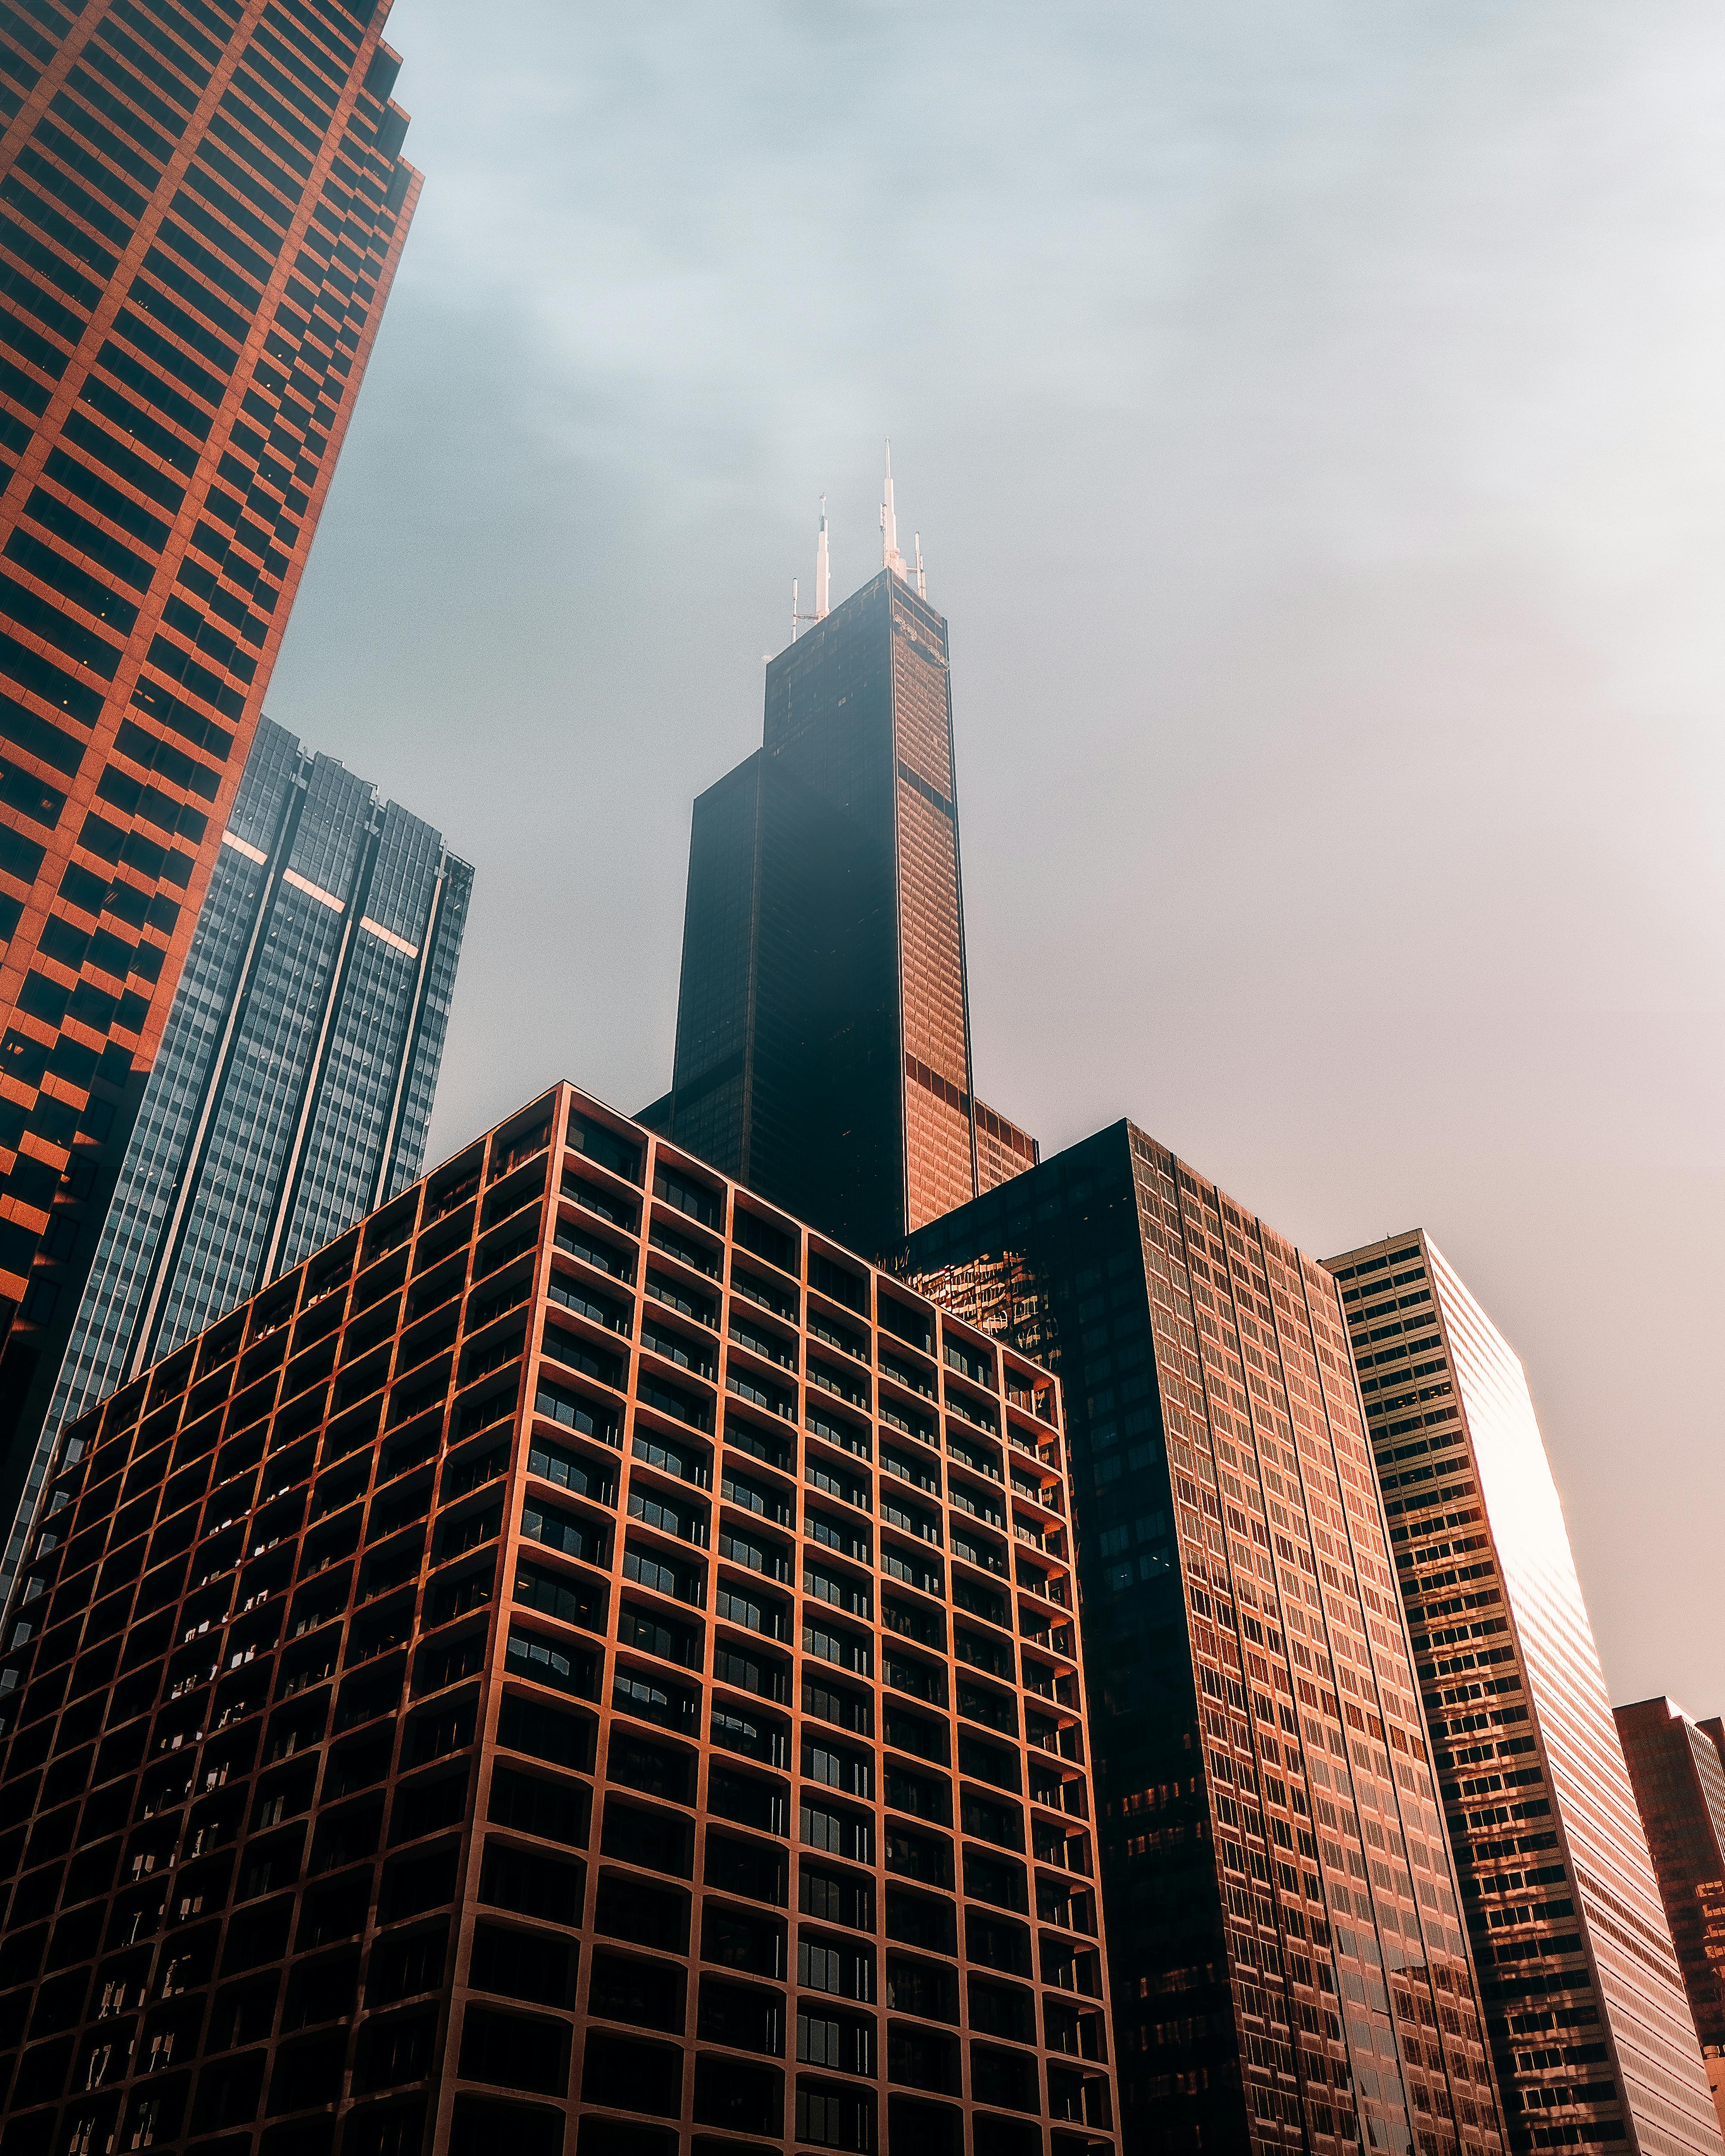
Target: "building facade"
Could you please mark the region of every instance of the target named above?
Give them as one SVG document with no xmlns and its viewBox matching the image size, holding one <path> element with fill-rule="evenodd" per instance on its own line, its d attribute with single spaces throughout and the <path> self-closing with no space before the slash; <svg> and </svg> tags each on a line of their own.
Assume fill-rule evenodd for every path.
<svg viewBox="0 0 1725 2156">
<path fill-rule="evenodd" d="M 444 847 L 439 834 L 326 756 L 314 755 L 266 717 L 256 737 L 50 1401 L 0 1575 L 4 1599 L 59 1430 L 419 1176 L 469 902 L 472 871 Z"/>
<path fill-rule="evenodd" d="M 1661 1697 L 1615 1709 L 1615 1717 L 1683 1979 L 1716 2110 L 1725 2128 L 1725 1770 L 1718 1721 L 1698 1725 L 1669 1698 Z"/>
<path fill-rule="evenodd" d="M 879 1254 L 922 1224 L 1034 1163 L 1034 1142 L 973 1096 L 946 623 L 901 570 L 891 565 L 782 651 L 767 668 L 763 747 L 698 798 L 694 810 L 673 1088 L 643 1119 L 853 1246 Z"/>
<path fill-rule="evenodd" d="M 69 1428 L 0 1656 L 0 1871 L 18 1880 L 0 1940 L 5 2156 L 194 2145 L 223 2151 L 740 2156 L 747 2150 L 885 2150 L 887 2156 L 1109 2156 L 1117 2147 L 1060 1399 L 1046 1373 L 598 1103 L 561 1086 L 386 1205 Z"/>
<path fill-rule="evenodd" d="M 911 1283 L 1059 1372 L 1067 1411 L 1124 2143 L 1132 2150 L 1382 2149 L 1445 2156 L 1502 2149 L 1502 2124 L 1426 1753 L 1424 1730 L 1334 1281 L 1286 1240 L 1130 1123 L 1122 1122 L 919 1233 L 904 1260 Z"/>
<path fill-rule="evenodd" d="M 419 178 L 399 157 L 408 117 L 388 100 L 398 61 L 378 40 L 382 11 L 357 0 L 47 0 L 0 18 L 0 1512 L 9 1521 L 52 1384 L 259 719 L 265 689 L 416 200 Z"/>
<path fill-rule="evenodd" d="M 1625 2147 L 1663 2156 L 1719 2156 L 1720 2131 L 1701 2065 L 1699 2045 L 1607 1694 L 1544 1445 L 1520 1362 L 1428 1235 L 1409 1232 L 1329 1261 L 1343 1295 L 1498 2070 L 1516 2148 Z"/>
</svg>

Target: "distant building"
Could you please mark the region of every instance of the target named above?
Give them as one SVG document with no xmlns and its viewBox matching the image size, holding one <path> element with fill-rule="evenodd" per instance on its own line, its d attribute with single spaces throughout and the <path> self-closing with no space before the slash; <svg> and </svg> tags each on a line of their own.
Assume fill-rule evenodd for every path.
<svg viewBox="0 0 1725 2156">
<path fill-rule="evenodd" d="M 1485 2154 L 1504 2147 L 1500 2115 L 1427 1758 L 1425 1738 L 1334 1281 L 1320 1266 L 1136 1127 L 1123 1121 L 925 1228 L 908 1241 L 905 1276 L 922 1291 L 1059 1373 L 1067 1412 L 1123 2136 L 1128 2150 Z"/>
<path fill-rule="evenodd" d="M 1716 2107 L 1725 2128 L 1725 1762 L 1722 1762 L 1718 1721 L 1697 1725 L 1670 1698 L 1659 1697 L 1619 1708 L 1615 1717 L 1671 1928 Z"/>
<path fill-rule="evenodd" d="M 971 1059 L 947 629 L 889 536 L 882 572 L 781 651 L 767 670 L 763 747 L 696 799 L 693 819 L 673 1090 L 643 1112 L 643 1121 L 855 1248 L 880 1254 L 914 1228 L 1034 1164 L 1035 1142 L 974 1097 Z"/>
<path fill-rule="evenodd" d="M 23 1535 L 58 1430 L 418 1177 L 467 913 L 472 870 L 445 849 L 439 834 L 331 757 L 306 752 L 292 735 L 262 720 L 105 1221 L 6 1555 L 4 1586 L 15 1571 Z"/>
<path fill-rule="evenodd" d="M 1043 1370 L 570 1087 L 556 1087 L 70 1426 L 0 1656 L 0 1845 L 10 1897 L 0 1939 L 0 2078 L 8 2153 L 164 2148 L 374 2156 L 711 2156 L 825 2149 L 916 2156 L 1119 2156 L 1060 1398 Z"/>
<path fill-rule="evenodd" d="M 1341 1286 L 1498 2069 L 1517 2149 L 1630 2148 L 1640 2156 L 1721 2156 L 1721 2130 L 1702 2072 L 1695 2025 L 1606 1690 L 1545 1449 L 1520 1362 L 1427 1235 L 1412 1230 L 1329 1261 Z"/>
<path fill-rule="evenodd" d="M 10 1522 L 182 967 L 419 192 L 420 176 L 400 157 L 408 116 L 390 100 L 400 60 L 379 38 L 386 11 L 370 0 L 226 0 L 141 11 L 129 0 L 34 1 L 0 13 L 0 1521 Z"/>
</svg>

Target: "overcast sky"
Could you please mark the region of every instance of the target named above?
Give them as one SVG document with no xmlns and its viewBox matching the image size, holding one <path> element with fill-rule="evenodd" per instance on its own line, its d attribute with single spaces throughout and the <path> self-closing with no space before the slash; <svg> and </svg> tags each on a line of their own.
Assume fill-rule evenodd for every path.
<svg viewBox="0 0 1725 2156">
<path fill-rule="evenodd" d="M 762 658 L 786 640 L 792 576 L 811 579 L 817 496 L 831 496 L 835 596 L 877 567 L 880 437 L 892 434 L 901 531 L 922 531 L 932 598 L 951 619 L 978 1082 L 1053 1150 L 1127 1112 L 1317 1255 L 1415 1224 L 1428 1227 L 1524 1358 L 1549 1444 L 1615 1699 L 1670 1691 L 1698 1716 L 1722 1709 L 1721 1297 L 1725 634 L 1725 17 L 1696 0 L 1445 0 L 1399 5 L 683 4 L 610 10 L 557 0 L 399 0 L 390 25 L 425 192 L 274 685 L 271 715 L 439 824 L 478 878 L 433 1137 L 440 1155 L 560 1075 L 633 1110 L 669 1081 L 691 798 L 759 741 Z"/>
</svg>

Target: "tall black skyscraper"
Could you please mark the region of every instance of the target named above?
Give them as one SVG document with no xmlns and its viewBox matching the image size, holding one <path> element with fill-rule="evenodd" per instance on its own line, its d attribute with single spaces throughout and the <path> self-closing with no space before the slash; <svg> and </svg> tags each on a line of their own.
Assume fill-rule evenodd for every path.
<svg viewBox="0 0 1725 2156">
<path fill-rule="evenodd" d="M 1034 1164 L 1034 1142 L 974 1098 L 971 1065 L 947 629 L 896 550 L 889 474 L 881 572 L 829 613 L 822 576 L 814 624 L 768 666 L 763 747 L 698 798 L 695 806 L 673 1088 L 643 1120 L 857 1248 L 880 1251 L 916 1227 Z"/>
<path fill-rule="evenodd" d="M 1505 2141 L 1376 1484 L 1335 1281 L 1322 1267 L 1138 1129 L 1122 1122 L 922 1230 L 909 1244 L 911 1276 L 921 1290 L 1059 1371 L 1065 1389 L 1124 2140 L 1132 2151 L 1384 2150 L 1402 2156 L 1491 2156 Z"/>
</svg>

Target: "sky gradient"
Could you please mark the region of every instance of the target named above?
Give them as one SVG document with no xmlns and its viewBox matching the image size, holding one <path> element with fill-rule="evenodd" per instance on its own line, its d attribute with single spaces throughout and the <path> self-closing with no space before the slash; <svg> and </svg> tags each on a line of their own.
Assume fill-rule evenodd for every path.
<svg viewBox="0 0 1725 2156">
<path fill-rule="evenodd" d="M 978 1085 L 1052 1150 L 1127 1113 L 1317 1255 L 1425 1225 L 1524 1358 L 1558 1476 L 1615 1700 L 1668 1691 L 1697 1716 L 1725 1709 L 1722 1408 L 1706 1359 L 1720 1337 L 1725 1185 L 1725 18 L 1697 4 L 1312 6 L 737 5 L 601 12 L 523 0 L 490 17 L 451 0 L 399 0 L 390 20 L 424 194 L 275 680 L 270 715 L 436 823 L 477 870 L 473 911 L 432 1140 L 435 1158 L 562 1075 L 632 1110 L 668 1083 L 691 798 L 759 742 L 763 658 L 787 639 L 792 576 L 810 588 L 817 496 L 831 498 L 835 598 L 877 567 L 880 437 L 892 434 L 901 538 L 921 530 L 932 602 L 950 617 Z"/>
</svg>

